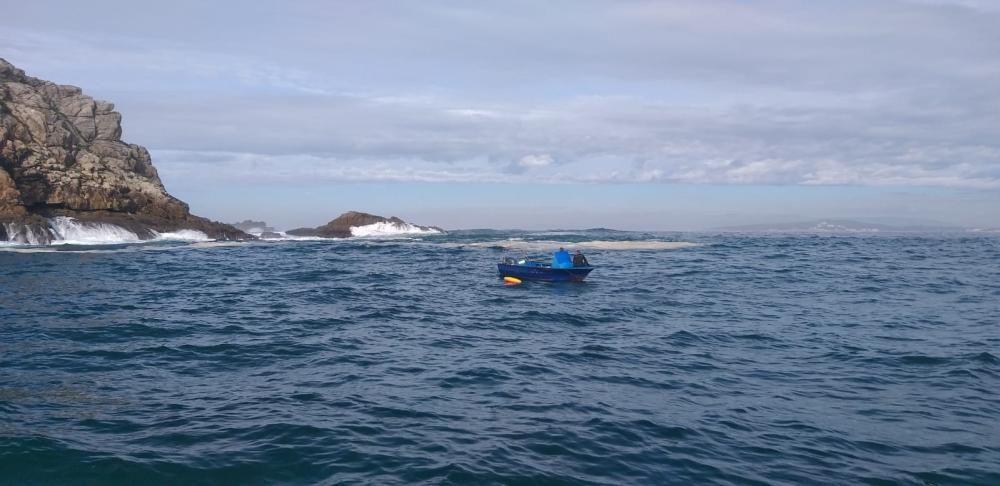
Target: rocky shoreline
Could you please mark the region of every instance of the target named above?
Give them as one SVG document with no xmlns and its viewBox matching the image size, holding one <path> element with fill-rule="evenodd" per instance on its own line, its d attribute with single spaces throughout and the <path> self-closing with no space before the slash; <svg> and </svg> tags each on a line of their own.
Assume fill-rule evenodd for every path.
<svg viewBox="0 0 1000 486">
<path fill-rule="evenodd" d="M 84 224 L 109 224 L 125 229 L 143 239 L 152 239 L 159 233 L 187 230 L 198 231 L 213 239 L 234 240 L 256 239 L 255 237 L 232 226 L 192 215 L 187 204 L 171 196 L 164 187 L 145 147 L 121 141 L 121 116 L 111 103 L 92 99 L 75 86 L 60 85 L 28 76 L 5 60 L 0 58 L 0 240 L 39 244 L 50 244 L 57 236 L 51 224 L 52 218 L 70 217 Z"/>
</svg>

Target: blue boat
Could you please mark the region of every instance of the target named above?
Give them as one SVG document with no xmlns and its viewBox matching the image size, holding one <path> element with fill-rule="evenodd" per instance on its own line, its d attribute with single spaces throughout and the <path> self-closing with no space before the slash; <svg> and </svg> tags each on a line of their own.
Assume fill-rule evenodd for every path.
<svg viewBox="0 0 1000 486">
<path fill-rule="evenodd" d="M 499 277 L 514 277 L 524 281 L 561 282 L 582 282 L 595 267 L 588 265 L 581 265 L 564 268 L 555 268 L 550 264 L 539 261 L 526 260 L 516 261 L 512 258 L 506 258 L 498 264 Z"/>
</svg>

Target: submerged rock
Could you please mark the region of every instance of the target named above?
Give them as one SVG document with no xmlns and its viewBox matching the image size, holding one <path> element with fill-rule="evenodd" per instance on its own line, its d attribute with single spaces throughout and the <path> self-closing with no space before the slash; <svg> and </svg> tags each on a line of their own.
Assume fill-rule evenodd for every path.
<svg viewBox="0 0 1000 486">
<path fill-rule="evenodd" d="M 71 217 L 81 221 L 118 225 L 147 240 L 158 233 L 192 229 L 218 239 L 250 239 L 254 238 L 234 227 L 192 215 L 186 204 L 167 193 L 145 147 L 121 141 L 121 116 L 111 103 L 95 100 L 83 94 L 80 88 L 56 84 L 31 77 L 0 58 L 0 226 L 4 227 L 0 239 L 46 244 L 54 238 L 47 219 L 62 216 Z"/>
</svg>

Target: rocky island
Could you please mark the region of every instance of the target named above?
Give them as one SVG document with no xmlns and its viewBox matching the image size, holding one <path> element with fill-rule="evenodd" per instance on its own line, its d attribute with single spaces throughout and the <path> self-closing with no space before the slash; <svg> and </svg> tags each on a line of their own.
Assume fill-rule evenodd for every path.
<svg viewBox="0 0 1000 486">
<path fill-rule="evenodd" d="M 397 217 L 386 217 L 350 210 L 324 225 L 314 228 L 299 228 L 287 231 L 288 235 L 304 237 L 345 238 L 356 236 L 378 236 L 408 234 L 423 234 L 444 233 L 443 229 L 432 226 L 424 226 L 408 223 Z"/>
<path fill-rule="evenodd" d="M 0 57 L 0 240 L 36 244 L 47 244 L 60 238 L 58 222 L 70 221 L 79 228 L 89 226 L 121 230 L 140 239 L 151 239 L 162 233 L 193 230 L 215 239 L 255 239 L 250 235 L 232 226 L 191 215 L 187 204 L 167 193 L 145 147 L 121 141 L 121 116 L 111 103 L 96 100 L 83 94 L 82 89 L 33 78 Z"/>
</svg>

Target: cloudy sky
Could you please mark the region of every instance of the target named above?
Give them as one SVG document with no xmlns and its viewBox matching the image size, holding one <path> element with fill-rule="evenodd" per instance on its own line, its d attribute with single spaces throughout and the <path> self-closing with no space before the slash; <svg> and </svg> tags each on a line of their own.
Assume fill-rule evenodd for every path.
<svg viewBox="0 0 1000 486">
<path fill-rule="evenodd" d="M 149 147 L 168 190 L 190 203 L 194 212 L 222 220 L 264 218 L 284 227 L 322 223 L 348 208 L 384 212 L 449 227 L 612 227 L 658 229 L 686 229 L 821 217 L 862 217 L 1000 227 L 1000 0 L 781 0 L 416 2 L 204 1 L 143 2 L 98 0 L 85 2 L 15 2 L 2 8 L 0 56 L 37 77 L 80 86 L 90 95 L 113 101 L 124 116 L 124 139 Z"/>
</svg>

